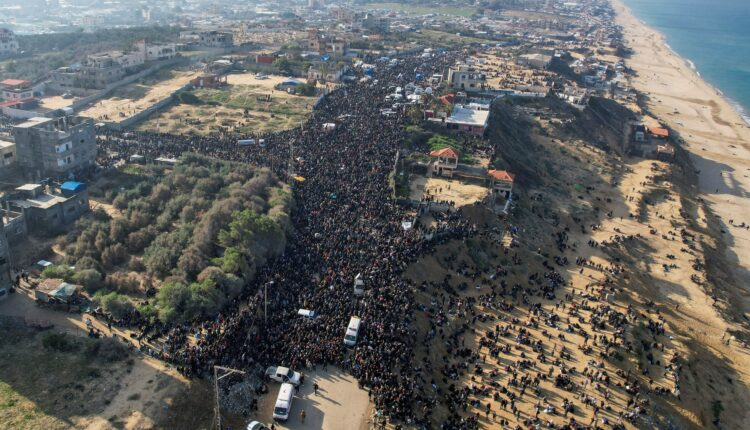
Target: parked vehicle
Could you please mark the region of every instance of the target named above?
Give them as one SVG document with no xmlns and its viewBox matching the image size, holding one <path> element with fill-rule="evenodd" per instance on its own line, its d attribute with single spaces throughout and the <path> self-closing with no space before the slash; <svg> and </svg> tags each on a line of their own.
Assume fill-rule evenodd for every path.
<svg viewBox="0 0 750 430">
<path fill-rule="evenodd" d="M 262 423 L 258 421 L 253 421 L 248 424 L 248 425 L 246 430 L 270 430 L 267 426 Z"/>
<path fill-rule="evenodd" d="M 294 386 L 288 383 L 284 383 L 281 387 L 275 405 L 273 415 L 273 419 L 279 421 L 285 421 L 289 418 L 293 402 Z"/>
<path fill-rule="evenodd" d="M 272 366 L 267 368 L 265 375 L 271 379 L 283 383 L 288 383 L 292 384 L 296 386 L 300 385 L 301 381 L 301 374 L 290 369 L 286 367 L 278 366 Z"/>
<path fill-rule="evenodd" d="M 344 338 L 344 344 L 348 346 L 355 346 L 357 341 L 358 336 L 361 326 L 361 319 L 356 316 L 352 316 L 349 322 Z"/>
<path fill-rule="evenodd" d="M 313 319 L 317 316 L 316 315 L 315 311 L 311 310 L 303 309 L 299 309 L 297 314 L 308 319 Z"/>
</svg>

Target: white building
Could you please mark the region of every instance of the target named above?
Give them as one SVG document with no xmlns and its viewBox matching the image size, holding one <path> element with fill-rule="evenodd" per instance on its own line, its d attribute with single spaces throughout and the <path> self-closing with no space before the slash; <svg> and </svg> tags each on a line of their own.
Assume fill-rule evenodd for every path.
<svg viewBox="0 0 750 430">
<path fill-rule="evenodd" d="M 176 44 L 172 43 L 162 44 L 147 44 L 145 40 L 142 40 L 135 43 L 136 50 L 142 54 L 145 61 L 151 61 L 169 59 L 175 57 L 177 52 Z"/>
<path fill-rule="evenodd" d="M 456 105 L 449 117 L 445 119 L 445 124 L 447 128 L 471 134 L 478 136 L 482 136 L 487 128 L 490 111 L 486 110 L 469 108 L 464 106 Z"/>
<path fill-rule="evenodd" d="M 452 89 L 464 91 L 479 91 L 486 83 L 486 74 L 474 68 L 464 64 L 462 64 L 455 68 L 449 68 L 447 81 Z"/>
</svg>

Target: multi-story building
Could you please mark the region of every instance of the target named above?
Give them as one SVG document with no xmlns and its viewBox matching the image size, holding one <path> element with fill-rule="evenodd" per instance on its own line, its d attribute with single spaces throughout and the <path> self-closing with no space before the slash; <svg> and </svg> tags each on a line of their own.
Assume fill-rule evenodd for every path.
<svg viewBox="0 0 750 430">
<path fill-rule="evenodd" d="M 108 58 L 97 56 L 90 62 L 83 66 L 65 67 L 57 69 L 51 73 L 52 81 L 52 87 L 58 90 L 64 91 L 69 88 L 98 89 L 103 89 L 111 84 L 120 80 L 126 75 L 126 69 L 112 58 Z"/>
<path fill-rule="evenodd" d="M 26 225 L 25 228 L 33 232 L 58 232 L 65 226 L 75 221 L 90 210 L 90 206 L 87 188 L 85 184 L 77 182 L 66 182 L 58 186 L 46 186 L 39 184 L 26 184 L 16 188 L 12 195 L 4 197 L 9 213 L 16 216 L 21 215 Z"/>
<path fill-rule="evenodd" d="M 345 41 L 331 36 L 321 35 L 318 29 L 308 29 L 308 35 L 306 49 L 307 51 L 316 52 L 320 54 L 329 54 L 335 56 L 341 56 L 345 55 L 347 45 Z"/>
<path fill-rule="evenodd" d="M 11 30 L 0 28 L 0 57 L 10 56 L 18 53 L 19 46 L 15 34 Z"/>
<path fill-rule="evenodd" d="M 136 50 L 142 54 L 145 61 L 165 60 L 175 57 L 177 52 L 176 44 L 172 43 L 160 44 L 147 44 L 145 40 L 141 40 L 135 43 Z"/>
<path fill-rule="evenodd" d="M 46 118 L 38 117 L 13 127 L 12 133 L 15 139 L 16 147 L 16 161 L 21 171 L 26 178 L 33 180 L 40 180 L 46 178 L 71 178 L 95 166 L 96 150 L 95 134 L 93 120 L 86 118 L 70 116 L 55 118 Z"/>
<path fill-rule="evenodd" d="M 481 90 L 486 83 L 486 74 L 474 68 L 464 64 L 462 64 L 457 67 L 449 68 L 447 80 L 448 84 L 452 89 L 464 91 L 476 91 Z"/>
<path fill-rule="evenodd" d="M 232 47 L 234 44 L 234 37 L 233 32 L 212 30 L 210 31 L 202 31 L 197 33 L 198 41 L 201 46 L 222 48 L 227 47 Z"/>
<path fill-rule="evenodd" d="M 0 175 L 12 168 L 15 164 L 16 158 L 16 144 L 13 142 L 7 141 L 0 138 Z"/>
<path fill-rule="evenodd" d="M 34 90 L 31 85 L 31 82 L 25 80 L 11 79 L 0 81 L 0 98 L 8 102 L 24 102 L 34 98 Z"/>
</svg>

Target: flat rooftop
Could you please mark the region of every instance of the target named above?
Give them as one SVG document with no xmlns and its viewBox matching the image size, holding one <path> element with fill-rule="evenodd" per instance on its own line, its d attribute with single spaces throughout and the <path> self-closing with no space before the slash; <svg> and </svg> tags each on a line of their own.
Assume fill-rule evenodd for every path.
<svg viewBox="0 0 750 430">
<path fill-rule="evenodd" d="M 53 120 L 51 118 L 43 117 L 33 117 L 35 118 L 31 118 L 27 121 L 17 125 L 14 127 L 21 128 L 31 128 L 48 122 Z"/>
<path fill-rule="evenodd" d="M 0 140 L 0 149 L 3 149 L 15 146 L 15 143 L 13 142 L 1 139 Z"/>
<path fill-rule="evenodd" d="M 478 126 L 485 126 L 487 125 L 490 112 L 486 110 L 478 110 L 456 106 L 453 110 L 451 116 L 446 119 L 446 123 L 450 123 L 467 125 Z"/>
<path fill-rule="evenodd" d="M 65 197 L 47 194 L 43 194 L 36 197 L 18 200 L 14 200 L 13 204 L 20 207 L 25 208 L 35 207 L 43 209 L 48 209 L 56 204 L 64 202 L 69 199 Z"/>
</svg>

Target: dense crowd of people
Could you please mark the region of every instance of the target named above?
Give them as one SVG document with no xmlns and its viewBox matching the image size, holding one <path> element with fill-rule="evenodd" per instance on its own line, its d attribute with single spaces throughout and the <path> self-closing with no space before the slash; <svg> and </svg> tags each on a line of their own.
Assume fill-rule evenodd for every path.
<svg viewBox="0 0 750 430">
<path fill-rule="evenodd" d="M 451 54 L 431 58 L 407 57 L 396 67 L 380 69 L 374 79 L 348 86 L 328 94 L 301 128 L 254 137 L 263 145 L 239 146 L 235 136 L 186 136 L 147 132 L 99 130 L 100 165 L 113 165 L 136 154 L 149 158 L 180 156 L 184 151 L 266 166 L 285 179 L 294 174 L 295 209 L 293 216 L 295 233 L 284 255 L 261 271 L 243 295 L 213 321 L 199 321 L 170 328 L 145 326 L 141 337 L 164 336 L 167 340 L 163 353 L 187 375 L 208 376 L 214 364 L 242 368 L 280 363 L 299 369 L 332 362 L 350 371 L 369 391 L 375 406 L 397 420 L 416 422 L 418 418 L 414 411 L 416 382 L 407 370 L 412 362 L 414 334 L 410 324 L 415 303 L 408 285 L 402 280 L 401 272 L 427 245 L 420 229 L 404 229 L 401 225 L 408 215 L 392 201 L 388 178 L 403 138 L 402 116 L 381 115 L 388 85 L 406 85 L 418 73 L 426 77 L 456 61 Z M 350 316 L 359 315 L 366 327 L 354 350 L 348 353 L 342 341 Z M 458 212 L 441 219 L 441 240 L 466 234 L 470 231 Z M 366 292 L 359 298 L 353 294 L 354 277 L 362 273 Z M 312 309 L 319 316 L 311 320 L 297 317 L 299 308 Z M 268 300 L 268 315 L 262 315 L 264 299 Z M 323 126 L 335 122 L 334 130 Z M 269 298 L 261 297 L 267 289 Z"/>
</svg>

